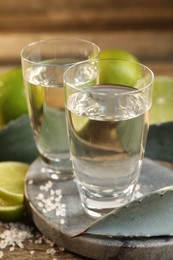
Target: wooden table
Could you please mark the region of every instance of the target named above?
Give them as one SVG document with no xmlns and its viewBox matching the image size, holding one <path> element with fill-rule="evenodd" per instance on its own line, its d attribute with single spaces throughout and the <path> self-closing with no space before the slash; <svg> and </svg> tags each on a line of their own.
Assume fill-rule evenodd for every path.
<svg viewBox="0 0 173 260">
<path fill-rule="evenodd" d="M 61 0 L 57 1 L 53 0 L 30 0 L 26 1 L 20 0 L 12 1 L 0 0 L 0 73 L 4 72 L 12 68 L 20 65 L 20 50 L 27 44 L 34 41 L 50 38 L 75 37 L 86 39 L 94 42 L 99 45 L 101 49 L 111 48 L 122 49 L 129 51 L 138 57 L 140 61 L 148 66 L 154 71 L 155 75 L 164 75 L 173 76 L 173 1 L 169 0 L 159 0 L 155 1 L 145 0 L 134 0 L 130 1 L 122 0 L 108 0 L 104 1 L 98 0 Z M 9 251 L 10 247 L 6 247 L 3 251 L 4 255 L 2 259 L 10 260 L 19 259 L 17 260 L 32 259 L 70 259 L 85 259 L 84 257 L 78 256 L 62 250 L 62 248 L 54 247 L 44 241 L 40 244 L 35 243 L 42 234 L 35 234 L 35 229 L 34 234 L 33 242 L 25 241 L 23 250 L 15 246 L 15 251 Z M 52 256 L 49 251 L 45 251 L 53 247 L 57 252 Z M 4 227 L 0 226 L 0 230 L 1 234 L 7 229 Z"/>
</svg>

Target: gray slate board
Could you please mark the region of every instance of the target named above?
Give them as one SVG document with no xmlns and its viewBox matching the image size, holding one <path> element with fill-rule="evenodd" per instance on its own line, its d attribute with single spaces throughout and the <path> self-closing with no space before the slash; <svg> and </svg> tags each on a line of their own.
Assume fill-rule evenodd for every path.
<svg viewBox="0 0 173 260">
<path fill-rule="evenodd" d="M 80 255 L 88 257 L 91 259 L 101 259 L 132 260 L 153 260 L 158 259 L 167 260 L 173 259 L 173 237 L 167 237 L 147 238 L 135 239 L 131 238 L 127 239 L 100 238 L 92 236 L 72 237 L 89 227 L 87 226 L 95 220 L 85 214 L 81 206 L 79 197 L 75 182 L 72 180 L 62 182 L 52 179 L 44 172 L 40 173 L 39 162 L 38 158 L 31 166 L 28 172 L 26 181 L 25 190 L 26 199 L 35 224 L 40 231 L 48 238 L 60 246 L 64 247 L 69 250 Z M 158 164 L 149 159 L 145 158 L 143 164 L 139 181 L 141 194 L 146 194 L 159 188 L 173 184 L 173 171 Z M 66 204 L 66 215 L 64 218 L 65 223 L 61 224 L 62 217 L 56 216 L 56 210 L 51 210 L 44 213 L 42 209 L 39 205 L 38 195 L 41 193 L 46 198 L 50 198 L 50 190 L 48 191 L 40 189 L 41 185 L 45 187 L 50 180 L 52 184 L 51 189 L 56 190 L 62 189 L 62 198 L 61 203 Z"/>
</svg>

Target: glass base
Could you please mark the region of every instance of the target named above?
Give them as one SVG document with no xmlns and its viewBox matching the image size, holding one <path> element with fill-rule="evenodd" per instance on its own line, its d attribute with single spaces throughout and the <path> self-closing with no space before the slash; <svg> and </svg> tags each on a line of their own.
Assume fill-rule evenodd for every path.
<svg viewBox="0 0 173 260">
<path fill-rule="evenodd" d="M 96 218 L 104 215 L 115 209 L 120 207 L 126 204 L 132 200 L 136 184 L 133 184 L 123 191 L 111 194 L 108 196 L 104 197 L 94 193 L 79 184 L 77 184 L 83 208 L 86 213 L 92 217 L 96 217 Z"/>
<path fill-rule="evenodd" d="M 40 159 L 42 170 L 41 168 L 42 173 L 43 171 L 48 173 L 52 179 L 62 180 L 66 180 L 70 179 L 74 177 L 73 172 L 72 164 L 70 159 L 60 160 L 53 161 L 46 158 L 42 156 L 41 155 Z"/>
</svg>

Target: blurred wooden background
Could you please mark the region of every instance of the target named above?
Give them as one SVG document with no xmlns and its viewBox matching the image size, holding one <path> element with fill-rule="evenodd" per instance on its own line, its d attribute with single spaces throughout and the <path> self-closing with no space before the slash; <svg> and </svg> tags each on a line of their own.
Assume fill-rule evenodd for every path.
<svg viewBox="0 0 173 260">
<path fill-rule="evenodd" d="M 30 42 L 48 38 L 71 37 L 77 37 L 93 41 L 99 45 L 101 49 L 110 48 L 123 49 L 131 52 L 137 56 L 141 61 L 152 68 L 156 75 L 173 75 L 173 0 L 129 0 L 108 0 L 104 1 L 100 0 L 27 0 L 14 0 L 10 1 L 2 0 L 0 2 L 0 72 L 8 69 L 13 66 L 20 65 L 20 52 L 23 47 Z"/>
</svg>

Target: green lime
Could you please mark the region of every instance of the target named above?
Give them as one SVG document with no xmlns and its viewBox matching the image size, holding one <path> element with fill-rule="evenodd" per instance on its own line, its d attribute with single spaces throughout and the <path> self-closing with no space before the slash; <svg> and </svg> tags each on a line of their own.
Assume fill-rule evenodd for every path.
<svg viewBox="0 0 173 260">
<path fill-rule="evenodd" d="M 1 128 L 6 124 L 5 121 L 4 117 L 1 111 L 0 112 L 0 128 Z"/>
<path fill-rule="evenodd" d="M 72 112 L 71 117 L 73 125 L 74 128 L 76 132 L 80 133 L 88 124 L 89 123 L 89 119 L 86 117 L 80 116 L 73 113 Z"/>
<path fill-rule="evenodd" d="M 0 162 L 0 196 L 1 200 L 5 200 L 7 202 L 13 203 L 13 205 L 23 203 L 24 193 L 24 182 L 26 173 L 29 167 L 29 165 L 24 163 L 16 162 Z"/>
<path fill-rule="evenodd" d="M 25 209 L 24 205 L 23 204 L 17 205 L 8 206 L 2 205 L 0 203 L 0 221 L 15 221 L 20 219 L 24 215 Z"/>
<path fill-rule="evenodd" d="M 16 118 L 22 115 L 23 114 L 27 113 L 27 108 L 24 90 L 22 72 L 20 68 L 16 68 L 14 69 L 9 71 L 5 73 L 0 75 L 0 110 L 2 115 L 0 118 L 2 117 L 2 120 L 0 120 L 4 123 L 0 125 L 3 125 L 11 120 Z"/>
<path fill-rule="evenodd" d="M 150 123 L 153 124 L 161 123 L 171 121 L 173 121 L 173 79 L 172 77 L 164 76 L 156 76 L 154 82 L 153 91 L 152 102 L 152 106 L 150 116 Z"/>
<path fill-rule="evenodd" d="M 100 83 L 105 84 L 118 84 L 131 86 L 136 83 L 136 82 L 141 76 L 141 69 L 139 65 L 137 63 L 139 62 L 137 58 L 132 54 L 128 52 L 123 50 L 113 49 L 109 49 L 101 51 L 100 56 L 101 59 L 107 59 L 105 58 L 112 59 L 119 59 L 119 61 L 106 61 L 102 63 L 101 64 Z M 131 62 L 125 64 L 123 60 L 131 61 L 135 63 L 129 63 Z"/>
</svg>

